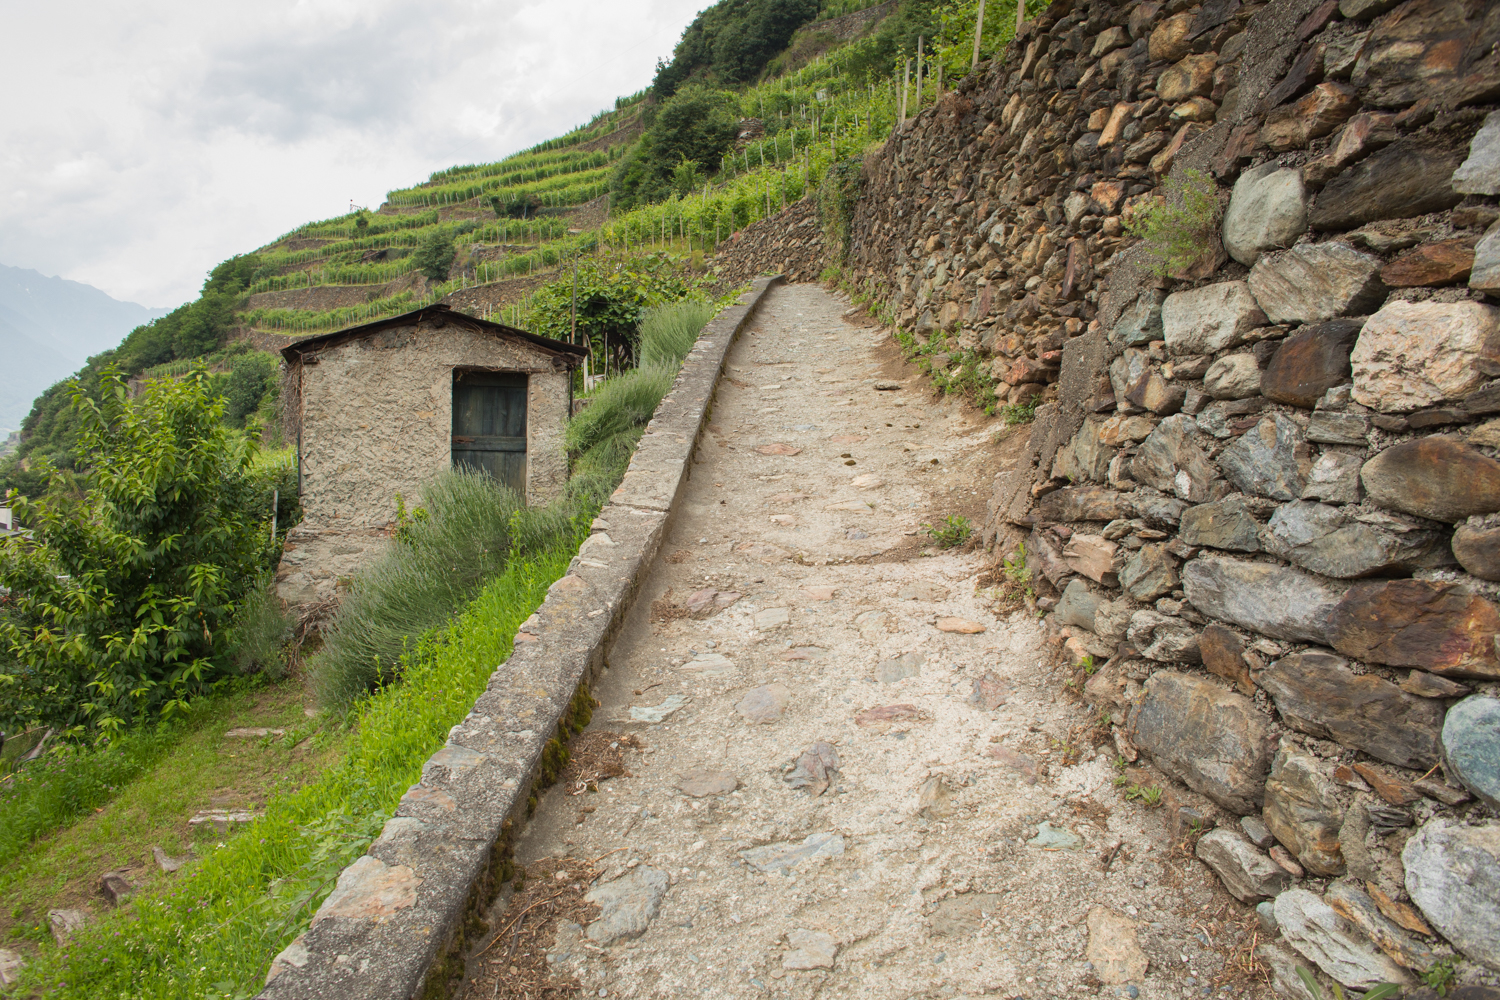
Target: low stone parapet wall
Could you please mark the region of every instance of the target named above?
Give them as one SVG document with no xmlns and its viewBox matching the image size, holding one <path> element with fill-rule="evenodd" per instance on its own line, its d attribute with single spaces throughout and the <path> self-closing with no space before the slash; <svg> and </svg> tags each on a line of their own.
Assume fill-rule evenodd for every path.
<svg viewBox="0 0 1500 1000">
<path fill-rule="evenodd" d="M 394 1000 L 441 994 L 473 923 L 498 888 L 510 834 L 528 815 L 548 744 L 604 662 L 605 653 L 628 612 L 659 545 L 706 420 L 726 352 L 778 278 L 758 278 L 747 295 L 708 324 L 648 426 L 623 480 L 564 576 L 553 584 L 545 601 L 519 631 L 512 656 L 495 670 L 484 693 L 427 764 L 368 853 L 346 869 L 304 933 L 274 959 L 261 1000 L 348 998 Z"/>
</svg>

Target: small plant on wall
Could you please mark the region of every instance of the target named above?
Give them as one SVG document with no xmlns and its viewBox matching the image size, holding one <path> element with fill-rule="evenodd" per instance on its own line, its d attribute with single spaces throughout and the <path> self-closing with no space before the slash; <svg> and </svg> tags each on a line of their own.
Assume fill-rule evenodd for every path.
<svg viewBox="0 0 1500 1000">
<path fill-rule="evenodd" d="M 1217 242 L 1218 208 L 1216 183 L 1211 177 L 1198 170 L 1185 170 L 1181 178 L 1168 179 L 1165 196 L 1128 214 L 1124 221 L 1126 232 L 1142 240 L 1144 250 L 1156 260 L 1153 269 L 1160 276 L 1175 274 L 1189 267 Z"/>
</svg>

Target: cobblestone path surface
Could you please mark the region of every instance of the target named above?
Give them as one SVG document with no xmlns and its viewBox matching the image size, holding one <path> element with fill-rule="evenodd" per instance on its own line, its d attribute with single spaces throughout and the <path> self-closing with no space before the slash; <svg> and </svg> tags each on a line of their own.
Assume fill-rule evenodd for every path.
<svg viewBox="0 0 1500 1000">
<path fill-rule="evenodd" d="M 998 609 L 976 553 L 936 549 L 921 527 L 960 510 L 981 518 L 978 496 L 1005 459 L 992 437 L 1001 424 L 953 401 L 933 400 L 927 380 L 897 357 L 885 331 L 845 321 L 848 302 L 813 285 L 776 288 L 732 353 L 688 491 L 632 617 L 611 654 L 590 731 L 619 746 L 626 775 L 548 791 L 515 848 L 517 864 L 555 869 L 563 857 L 592 863 L 599 873 L 590 895 L 603 909 L 588 925 L 563 921 L 544 943 L 553 975 L 575 976 L 588 995 L 634 997 L 1261 996 L 1270 990 L 1234 969 L 1253 921 L 1175 841 L 1164 810 L 1126 799 L 1107 734 L 1063 688 L 1066 677 L 1032 612 Z M 509 964 L 498 951 L 471 963 L 471 997 L 493 995 L 484 963 Z"/>
</svg>

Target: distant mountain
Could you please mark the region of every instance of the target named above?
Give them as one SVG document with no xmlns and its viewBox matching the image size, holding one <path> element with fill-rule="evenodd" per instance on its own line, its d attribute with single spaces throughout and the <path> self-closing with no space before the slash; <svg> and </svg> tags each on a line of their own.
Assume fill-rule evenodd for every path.
<svg viewBox="0 0 1500 1000">
<path fill-rule="evenodd" d="M 117 345 L 130 330 L 169 311 L 116 300 L 92 286 L 19 268 L 0 265 L 0 376 L 0 435 L 19 428 L 37 395 L 82 367 L 89 357 Z"/>
</svg>

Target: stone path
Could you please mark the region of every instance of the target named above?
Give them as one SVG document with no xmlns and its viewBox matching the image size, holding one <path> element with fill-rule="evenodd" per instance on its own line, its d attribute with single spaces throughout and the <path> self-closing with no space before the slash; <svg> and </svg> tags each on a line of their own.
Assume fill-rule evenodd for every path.
<svg viewBox="0 0 1500 1000">
<path fill-rule="evenodd" d="M 599 782 L 597 794 L 553 787 L 516 845 L 520 864 L 567 856 L 597 863 L 600 917 L 586 928 L 562 924 L 549 957 L 556 975 L 574 975 L 591 996 L 860 997 L 1125 995 L 1131 997 L 1270 995 L 1263 983 L 1233 973 L 1232 954 L 1253 922 L 1204 869 L 1175 846 L 1162 817 L 1116 789 L 1115 748 L 1061 687 L 1066 678 L 1034 617 L 1022 609 L 999 616 L 979 579 L 981 555 L 933 551 L 919 526 L 977 506 L 971 490 L 986 486 L 1004 457 L 991 438 L 999 424 L 953 402 L 933 401 L 919 372 L 900 363 L 883 331 L 844 322 L 847 302 L 810 284 L 777 288 L 735 349 L 683 504 L 632 618 L 612 652 L 591 730 L 631 735 L 647 749 L 625 753 L 626 775 Z M 492 995 L 485 958 L 471 966 L 471 997 Z"/>
</svg>

